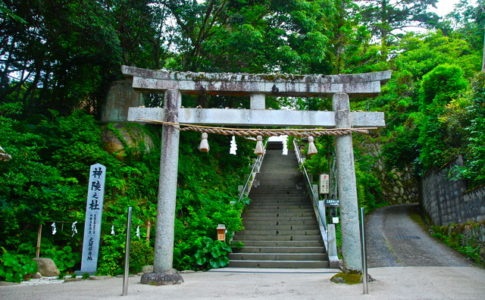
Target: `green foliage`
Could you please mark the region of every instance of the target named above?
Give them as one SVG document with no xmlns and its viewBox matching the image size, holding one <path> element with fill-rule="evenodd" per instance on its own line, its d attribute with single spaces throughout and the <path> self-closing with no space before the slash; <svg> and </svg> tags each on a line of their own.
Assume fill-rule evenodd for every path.
<svg viewBox="0 0 485 300">
<path fill-rule="evenodd" d="M 447 104 L 450 100 L 455 98 L 458 95 L 467 87 L 468 83 L 464 76 L 463 70 L 458 65 L 442 64 L 436 67 L 428 73 L 423 76 L 420 94 L 424 103 L 421 105 L 427 105 L 432 104 L 435 106 L 441 107 Z"/>
<path fill-rule="evenodd" d="M 457 98 L 466 88 L 468 84 L 467 80 L 463 76 L 463 72 L 460 67 L 446 64 L 438 66 L 425 75 L 422 80 L 422 86 L 419 93 L 422 100 L 420 111 L 415 120 L 419 133 L 417 143 L 420 150 L 419 160 L 424 170 L 428 170 L 433 167 L 440 167 L 445 163 L 450 161 L 458 155 L 454 149 L 459 146 L 459 141 L 455 142 L 447 138 L 448 134 L 443 123 L 439 121 L 439 117 L 444 113 L 446 107 L 452 100 Z"/>
<path fill-rule="evenodd" d="M 390 81 L 383 89 L 382 95 L 372 101 L 376 108 L 380 107 L 387 111 L 386 117 L 388 125 L 385 131 L 383 154 L 387 168 L 396 168 L 402 170 L 407 166 L 412 165 L 416 173 L 422 175 L 434 168 L 438 168 L 456 159 L 459 154 L 467 153 L 466 147 L 469 134 L 465 129 L 478 118 L 479 114 L 472 115 L 468 111 L 471 103 L 470 94 L 470 79 L 479 68 L 479 56 L 466 41 L 457 38 L 447 37 L 438 32 L 422 36 L 409 34 L 400 42 L 403 52 L 391 62 L 397 70 Z M 462 169 L 462 177 L 467 173 Z M 476 185 L 474 178 L 471 182 Z"/>
<path fill-rule="evenodd" d="M 357 13 L 361 14 L 362 20 L 381 40 L 384 52 L 387 46 L 396 36 L 392 35 L 393 31 L 401 30 L 409 26 L 416 26 L 416 23 L 420 23 L 425 26 L 429 26 L 438 20 L 438 16 L 434 13 L 427 11 L 427 7 L 435 6 L 438 0 L 403 0 L 398 2 L 394 2 L 385 0 L 363 0 L 357 1 L 360 5 L 357 9 Z"/>
<path fill-rule="evenodd" d="M 63 273 L 68 271 L 72 272 L 76 270 L 74 270 L 74 266 L 78 264 L 81 258 L 80 252 L 73 252 L 72 246 L 67 246 L 61 247 L 53 245 L 47 249 L 44 243 L 41 253 L 44 257 L 48 257 L 52 259 L 55 263 L 60 272 Z"/>
<path fill-rule="evenodd" d="M 432 235 L 433 236 L 443 241 L 448 246 L 458 251 L 479 265 L 485 266 L 485 245 L 480 239 L 480 233 L 484 224 L 482 223 L 476 223 L 471 222 L 464 224 L 452 224 L 448 226 L 432 226 L 430 230 Z"/>
<path fill-rule="evenodd" d="M 98 270 L 101 274 L 118 274 L 122 273 L 125 234 L 120 229 L 126 226 L 126 207 L 133 206 L 133 226 L 145 227 L 148 222 L 155 223 L 158 182 L 159 146 L 152 146 L 149 150 L 144 143 L 130 142 L 124 136 L 131 133 L 131 140 L 136 134 L 150 137 L 157 145 L 157 128 L 143 129 L 136 127 L 124 129 L 115 135 L 125 147 L 125 154 L 120 161 L 102 148 L 102 127 L 98 126 L 93 117 L 81 111 L 63 117 L 53 110 L 47 115 L 40 115 L 35 122 L 28 123 L 18 119 L 19 106 L 10 103 L 0 106 L 5 126 L 0 129 L 0 143 L 14 158 L 10 161 L 0 165 L 3 171 L 0 176 L 4 184 L 0 187 L 1 213 L 2 222 L 8 225 L 1 228 L 3 245 L 12 250 L 19 244 L 34 240 L 38 224 L 47 222 L 76 220 L 82 224 L 85 204 L 85 187 L 87 183 L 89 166 L 97 162 L 107 165 L 107 178 L 104 205 L 103 224 Z M 201 245 L 197 240 L 202 237 L 215 237 L 217 224 L 225 224 L 229 231 L 229 237 L 243 226 L 240 216 L 243 204 L 230 205 L 237 195 L 237 186 L 242 180 L 241 176 L 249 171 L 249 161 L 245 158 L 251 153 L 250 146 L 242 139 L 238 139 L 240 157 L 229 155 L 227 148 L 230 140 L 226 137 L 214 137 L 211 141 L 211 152 L 207 154 L 196 153 L 198 134 L 183 133 L 181 144 L 179 184 L 177 210 L 175 265 L 181 269 L 198 269 L 218 265 L 227 256 L 227 252 L 222 252 L 221 257 L 214 257 L 206 264 L 198 266 L 193 258 Z M 72 270 L 80 261 L 81 234 L 71 238 L 70 234 L 60 233 L 55 236 L 43 237 L 41 253 L 52 258 L 62 271 Z M 132 270 L 136 272 L 146 263 L 152 260 L 148 254 L 151 250 L 150 245 L 142 246 L 140 241 L 134 241 L 135 256 Z M 22 247 L 21 251 L 33 255 L 33 246 L 31 242 L 29 246 Z M 112 224 L 118 231 L 115 235 L 107 235 Z M 111 126 L 107 127 L 112 131 L 118 130 Z M 218 164 L 221 159 L 225 164 Z"/>
<path fill-rule="evenodd" d="M 97 273 L 107 275 L 118 275 L 123 273 L 124 243 L 125 238 L 122 234 L 114 235 L 103 234 L 102 239 L 102 245 L 100 249 L 98 265 Z"/>
<path fill-rule="evenodd" d="M 382 189 L 378 174 L 375 168 L 376 158 L 366 152 L 360 145 L 366 142 L 363 137 L 355 137 L 360 142 L 355 145 L 356 158 L 355 167 L 359 205 L 366 208 L 368 212 L 387 203 L 384 201 Z M 333 152 L 334 147 L 333 142 L 333 138 L 328 137 L 320 137 L 315 139 L 315 144 L 319 153 L 305 159 L 305 166 L 309 174 L 313 175 L 314 180 L 318 180 L 319 174 L 324 173 L 330 174 L 336 170 L 331 167 L 335 158 Z"/>
<path fill-rule="evenodd" d="M 483 141 L 485 140 L 485 73 L 480 73 L 473 82 L 473 89 L 470 98 L 470 104 L 467 108 L 466 117 L 470 120 L 469 124 L 465 129 L 466 133 L 465 146 L 465 159 L 464 168 L 461 175 L 468 180 L 471 186 L 476 186 L 485 183 L 485 146 Z"/>
<path fill-rule="evenodd" d="M 0 29 L 1 40 L 0 45 L 2 53 L 8 53 L 0 75 L 1 80 L 0 96 L 19 100 L 27 104 L 32 112 L 41 107 L 49 107 L 68 112 L 81 105 L 97 109 L 100 104 L 104 86 L 119 70 L 118 66 L 121 57 L 120 42 L 109 15 L 100 2 L 92 1 L 39 1 L 2 1 L 6 10 L 14 13 L 18 18 L 2 18 Z M 14 80 L 7 80 L 15 72 L 19 72 L 21 78 Z M 36 99 L 40 95 L 41 100 Z"/>
<path fill-rule="evenodd" d="M 137 241 L 132 241 L 130 247 L 130 272 L 134 273 L 138 273 L 142 271 L 143 266 L 149 265 L 153 265 L 154 255 L 154 249 L 145 241 L 139 240 Z"/>
<path fill-rule="evenodd" d="M 227 256 L 228 253 L 232 252 L 231 248 L 224 242 L 212 239 L 208 237 L 199 237 L 195 242 L 196 247 L 197 245 L 197 250 L 194 255 L 197 264 L 201 269 L 218 268 L 225 267 L 229 263 L 229 259 Z"/>
<path fill-rule="evenodd" d="M 18 282 L 22 281 L 25 275 L 35 273 L 37 270 L 37 265 L 30 256 L 12 253 L 8 251 L 3 247 L 1 247 L 2 253 L 0 257 L 0 280 L 3 280 L 11 282 Z"/>
</svg>

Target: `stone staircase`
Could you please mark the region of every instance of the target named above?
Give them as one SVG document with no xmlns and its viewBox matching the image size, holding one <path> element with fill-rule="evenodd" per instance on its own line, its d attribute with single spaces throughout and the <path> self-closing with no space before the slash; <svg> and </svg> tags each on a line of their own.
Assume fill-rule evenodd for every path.
<svg viewBox="0 0 485 300">
<path fill-rule="evenodd" d="M 243 215 L 245 230 L 235 234 L 234 241 L 240 241 L 244 243 L 244 247 L 234 253 L 230 254 L 230 262 L 229 267 L 294 268 L 325 268 L 329 265 L 311 202 L 305 195 L 303 178 L 298 169 L 297 161 L 294 152 L 290 151 L 287 156 L 282 156 L 282 143 L 268 143 L 266 155 L 260 172 L 256 177 L 260 183 L 259 187 L 253 188 L 250 194 L 251 203 L 246 209 Z"/>
</svg>

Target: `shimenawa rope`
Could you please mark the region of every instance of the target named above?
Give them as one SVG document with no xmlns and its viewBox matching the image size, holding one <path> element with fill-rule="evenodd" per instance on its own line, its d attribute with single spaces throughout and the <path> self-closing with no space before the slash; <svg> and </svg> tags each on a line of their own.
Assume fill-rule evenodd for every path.
<svg viewBox="0 0 485 300">
<path fill-rule="evenodd" d="M 286 135 L 300 137 L 316 137 L 324 135 L 330 135 L 337 136 L 350 134 L 354 132 L 359 133 L 368 134 L 370 130 L 378 129 L 376 127 L 358 128 L 340 128 L 324 129 L 320 128 L 308 129 L 269 129 L 237 128 L 217 127 L 170 122 L 153 120 L 143 119 L 139 119 L 138 121 L 154 123 L 173 126 L 182 131 L 192 131 L 206 133 L 226 135 L 249 136 L 277 136 Z"/>
</svg>

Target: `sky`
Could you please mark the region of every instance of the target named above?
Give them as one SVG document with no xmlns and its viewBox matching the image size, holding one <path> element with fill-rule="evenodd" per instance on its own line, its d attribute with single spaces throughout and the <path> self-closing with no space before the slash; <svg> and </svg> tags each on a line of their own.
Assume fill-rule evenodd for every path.
<svg viewBox="0 0 485 300">
<path fill-rule="evenodd" d="M 432 11 L 436 13 L 440 16 L 444 16 L 449 13 L 454 9 L 454 5 L 461 1 L 459 0 L 439 0 L 437 4 L 437 8 L 436 9 L 432 9 Z M 469 4 L 470 3 L 476 4 L 476 0 L 469 0 Z"/>
</svg>

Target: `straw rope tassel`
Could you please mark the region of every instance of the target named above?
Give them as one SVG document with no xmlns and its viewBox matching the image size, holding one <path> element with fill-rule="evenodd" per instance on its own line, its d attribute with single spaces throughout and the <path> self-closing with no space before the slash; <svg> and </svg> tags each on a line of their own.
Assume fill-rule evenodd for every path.
<svg viewBox="0 0 485 300">
<path fill-rule="evenodd" d="M 208 138 L 208 134 L 204 132 L 204 133 L 201 134 L 201 142 L 199 146 L 199 151 L 204 152 L 209 152 L 210 147 L 209 149 Z"/>
<path fill-rule="evenodd" d="M 257 141 L 256 146 L 254 153 L 258 155 L 260 155 L 264 154 L 264 152 L 262 140 L 262 136 L 258 135 L 257 137 Z"/>
<path fill-rule="evenodd" d="M 308 136 L 308 142 L 309 142 L 307 154 L 309 156 L 313 155 L 317 153 L 318 153 L 317 149 L 314 143 L 314 139 L 311 135 L 309 138 Z"/>
</svg>

